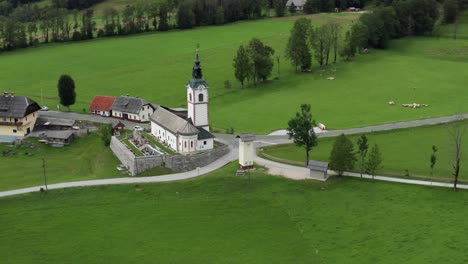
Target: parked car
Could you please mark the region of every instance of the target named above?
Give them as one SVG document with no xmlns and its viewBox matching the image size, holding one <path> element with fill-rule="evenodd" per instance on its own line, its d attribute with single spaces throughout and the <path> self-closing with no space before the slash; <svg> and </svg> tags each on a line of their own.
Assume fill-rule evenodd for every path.
<svg viewBox="0 0 468 264">
<path fill-rule="evenodd" d="M 145 131 L 143 130 L 145 129 L 140 126 L 134 126 L 134 129 L 138 131 L 142 131 L 140 132 Z"/>
<path fill-rule="evenodd" d="M 47 111 L 50 109 L 46 106 L 42 106 L 41 111 Z"/>
</svg>

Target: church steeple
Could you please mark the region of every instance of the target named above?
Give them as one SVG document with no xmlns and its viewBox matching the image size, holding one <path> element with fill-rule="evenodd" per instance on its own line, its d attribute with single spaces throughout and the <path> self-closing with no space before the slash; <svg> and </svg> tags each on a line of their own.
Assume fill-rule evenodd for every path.
<svg viewBox="0 0 468 264">
<path fill-rule="evenodd" d="M 193 68 L 192 77 L 195 79 L 202 79 L 203 75 L 202 73 L 202 69 L 200 64 L 199 53 L 198 55 L 198 50 L 197 48 L 195 63 Z"/>
</svg>

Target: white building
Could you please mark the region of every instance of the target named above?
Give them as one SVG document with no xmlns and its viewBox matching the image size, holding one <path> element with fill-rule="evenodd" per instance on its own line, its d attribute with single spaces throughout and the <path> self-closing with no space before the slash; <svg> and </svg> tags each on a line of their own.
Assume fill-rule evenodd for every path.
<svg viewBox="0 0 468 264">
<path fill-rule="evenodd" d="M 255 136 L 255 135 L 251 134 L 243 134 L 239 136 L 239 162 L 240 166 L 244 169 L 252 169 L 254 164 L 255 150 L 254 144 Z"/>
<path fill-rule="evenodd" d="M 297 12 L 298 11 L 303 11 L 303 10 L 306 0 L 288 0 L 286 4 L 287 8 L 289 9 L 291 6 L 293 4 Z"/>
<path fill-rule="evenodd" d="M 132 121 L 137 122 L 146 122 L 150 121 L 150 117 L 153 113 L 155 109 L 153 105 L 146 101 L 141 98 L 125 96 L 120 96 L 122 97 L 117 98 L 112 105 L 111 109 L 112 113 L 112 117 L 124 120 Z"/>
<path fill-rule="evenodd" d="M 151 132 L 154 137 L 175 151 L 182 154 L 188 154 L 205 150 L 213 149 L 214 145 L 214 136 L 209 131 L 208 94 L 208 85 L 202 77 L 202 71 L 199 58 L 197 53 L 195 64 L 193 68 L 193 77 L 189 82 L 187 86 L 187 101 L 188 107 L 187 114 L 183 115 L 180 109 L 171 109 L 160 106 L 156 108 L 150 119 L 151 121 Z"/>
</svg>

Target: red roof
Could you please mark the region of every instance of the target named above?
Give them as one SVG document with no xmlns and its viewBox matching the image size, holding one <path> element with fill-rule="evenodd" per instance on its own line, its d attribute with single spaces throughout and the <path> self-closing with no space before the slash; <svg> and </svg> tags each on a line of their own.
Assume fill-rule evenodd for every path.
<svg viewBox="0 0 468 264">
<path fill-rule="evenodd" d="M 110 111 L 112 105 L 116 99 L 115 97 L 109 96 L 95 96 L 91 104 L 90 109 L 93 111 Z"/>
</svg>

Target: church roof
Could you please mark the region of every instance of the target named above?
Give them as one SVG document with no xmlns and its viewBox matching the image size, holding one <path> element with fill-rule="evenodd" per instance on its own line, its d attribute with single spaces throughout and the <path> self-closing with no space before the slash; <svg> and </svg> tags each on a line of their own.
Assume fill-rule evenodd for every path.
<svg viewBox="0 0 468 264">
<path fill-rule="evenodd" d="M 162 107 L 158 107 L 151 116 L 150 120 L 170 131 L 174 134 L 191 135 L 195 135 L 199 133 L 199 130 L 188 121 L 184 119 L 169 111 Z"/>
<path fill-rule="evenodd" d="M 0 96 L 0 117 L 21 118 L 41 109 L 38 104 L 34 101 L 24 96 L 15 96 L 9 95 L 6 93 L 2 96 Z"/>
<path fill-rule="evenodd" d="M 111 109 L 114 111 L 118 111 L 127 113 L 138 114 L 141 110 L 144 105 L 148 105 L 149 103 L 143 99 L 142 98 L 125 96 L 120 96 L 122 97 L 117 98 L 112 105 Z"/>
<path fill-rule="evenodd" d="M 192 78 L 189 82 L 190 87 L 195 88 L 197 88 L 202 85 L 206 87 L 207 88 L 209 87 L 207 82 L 203 79 L 203 74 L 201 65 L 199 57 L 198 50 L 197 50 L 195 62 L 192 73 Z"/>
<path fill-rule="evenodd" d="M 200 133 L 198 135 L 198 140 L 202 140 L 206 139 L 215 138 L 215 136 L 206 130 L 202 127 L 197 127 L 197 129 L 198 129 Z"/>
</svg>

